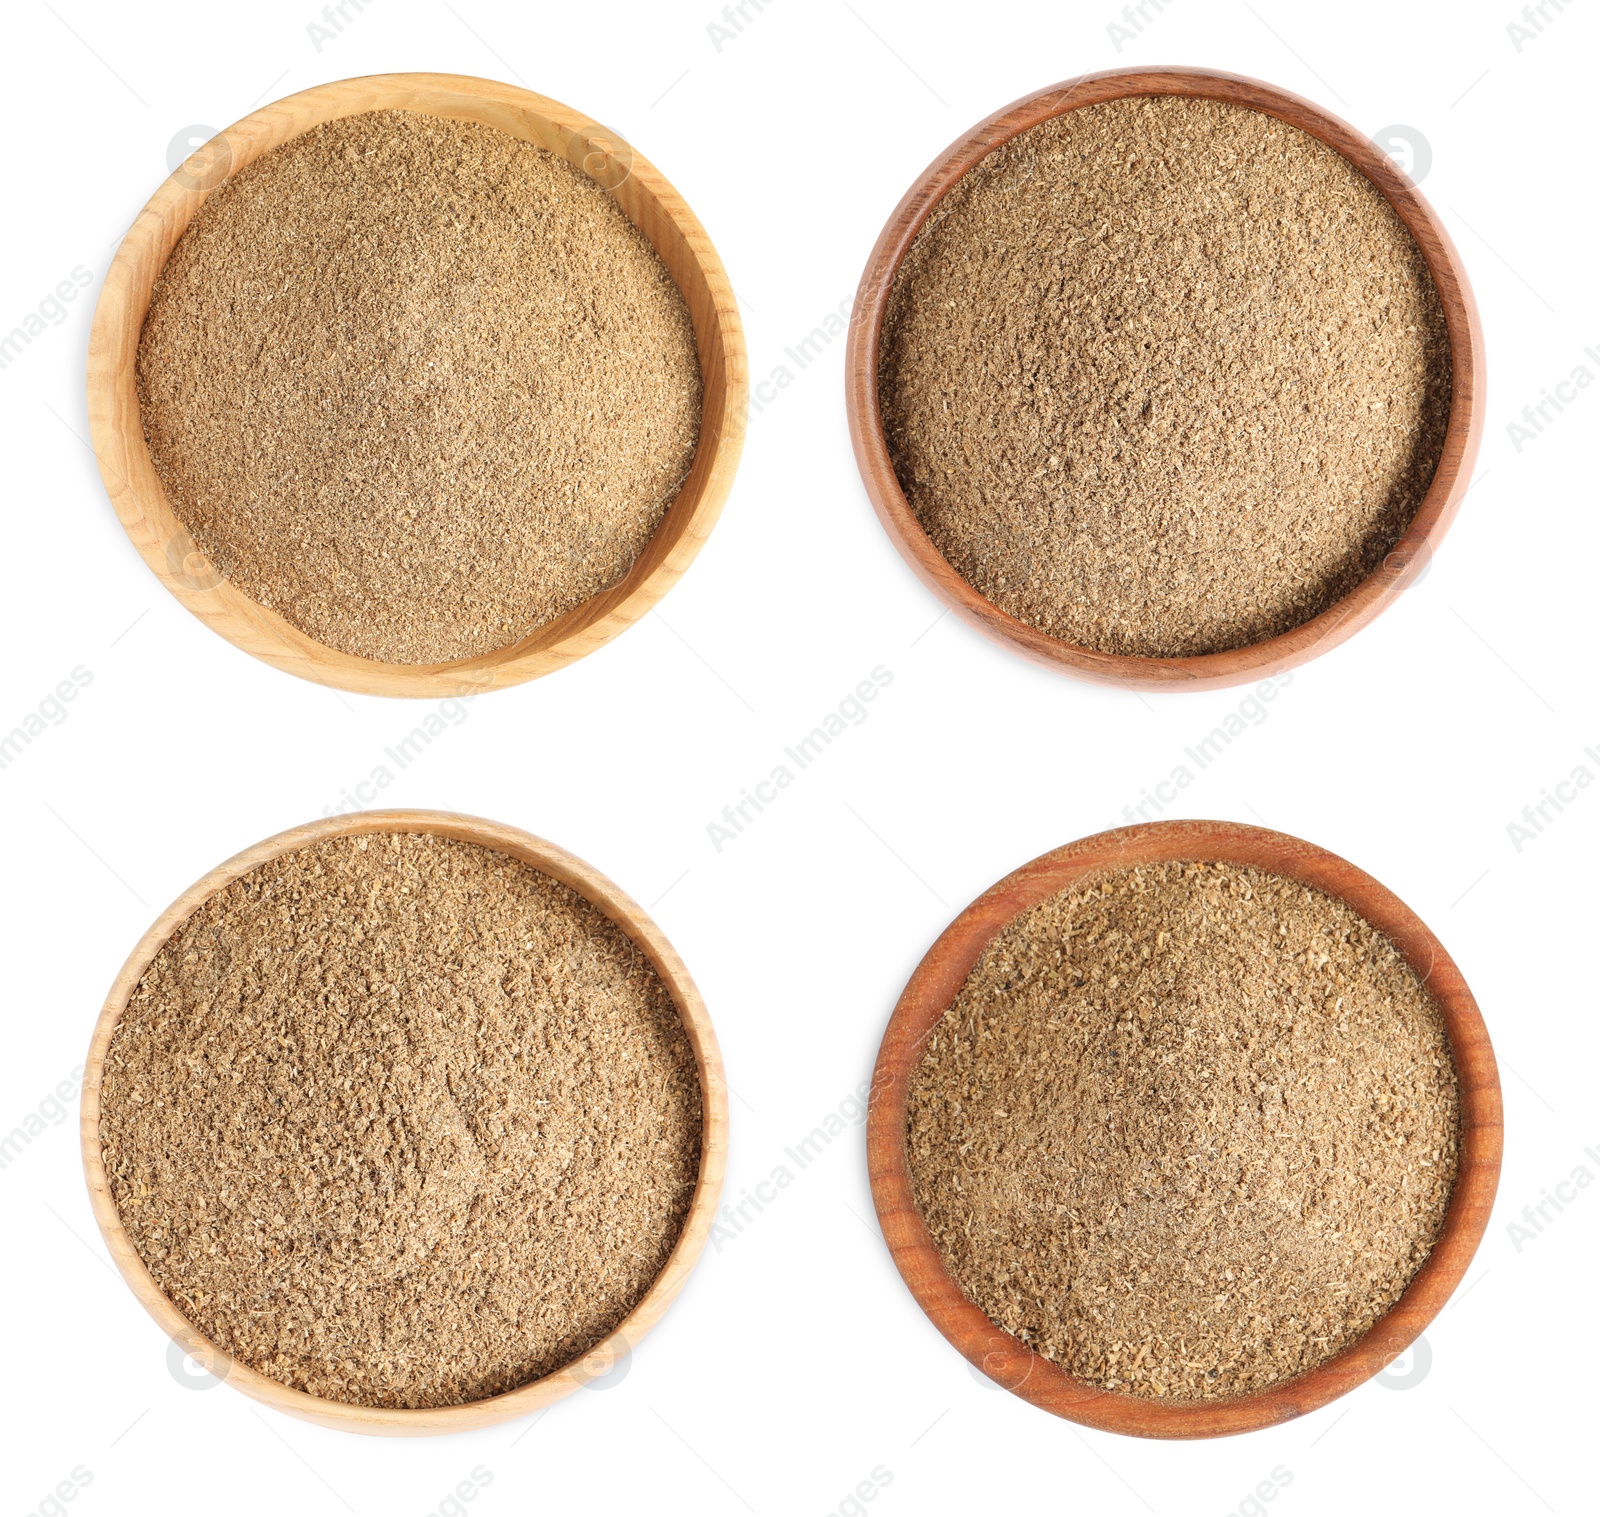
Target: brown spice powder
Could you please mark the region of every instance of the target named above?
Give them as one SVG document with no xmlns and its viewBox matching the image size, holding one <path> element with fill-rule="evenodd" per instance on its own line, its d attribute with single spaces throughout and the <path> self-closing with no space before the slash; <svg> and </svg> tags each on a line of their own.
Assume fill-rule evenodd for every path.
<svg viewBox="0 0 1600 1517">
<path fill-rule="evenodd" d="M 946 195 L 901 262 L 883 326 L 879 389 L 889 453 L 908 502 L 940 553 L 986 598 L 1033 627 L 1067 642 L 1118 655 L 1187 656 L 1241 647 L 1295 628 L 1347 594 L 1392 549 L 1426 493 L 1440 456 L 1450 407 L 1451 357 L 1441 304 L 1417 244 L 1380 192 L 1339 154 L 1267 114 L 1209 100 L 1148 96 L 1077 109 L 1024 132 L 983 159 Z"/>
<path fill-rule="evenodd" d="M 692 1051 L 667 988 L 627 935 L 577 893 L 519 861 L 475 845 L 426 835 L 337 837 L 276 859 L 216 893 L 177 930 L 143 976 L 114 1032 L 105 1065 L 100 1139 L 113 1197 L 129 1236 L 163 1292 L 205 1336 L 266 1376 L 320 1397 L 370 1407 L 460 1405 L 509 1390 L 572 1362 L 618 1325 L 658 1277 L 680 1233 L 697 1182 L 702 1098 Z"/>
<path fill-rule="evenodd" d="M 348 117 L 311 130 L 246 167 L 211 194 L 173 251 L 156 284 L 138 349 L 138 393 L 148 447 L 175 514 L 230 581 L 313 638 L 344 652 L 406 664 L 456 660 L 509 645 L 618 581 L 640 555 L 687 476 L 697 443 L 703 389 L 688 309 L 663 262 L 604 189 L 543 149 L 482 125 L 392 110 Z"/>
<path fill-rule="evenodd" d="M 1428 991 L 1386 937 L 1332 897 L 1255 868 L 1193 862 L 1110 871 L 1021 915 L 992 941 L 930 1039 L 909 1091 L 908 1153 L 916 1202 L 952 1275 L 991 1320 L 1086 1382 L 1139 1396 L 1199 1400 L 1252 1392 L 1313 1368 L 1358 1338 L 1396 1301 L 1429 1254 L 1444 1221 L 1456 1171 L 1459 1113 L 1456 1077 L 1441 1017 Z"/>
</svg>

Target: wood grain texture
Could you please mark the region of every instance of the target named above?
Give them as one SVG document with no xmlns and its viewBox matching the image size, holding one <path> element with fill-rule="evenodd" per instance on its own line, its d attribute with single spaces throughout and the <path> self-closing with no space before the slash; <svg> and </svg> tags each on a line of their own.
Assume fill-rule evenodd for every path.
<svg viewBox="0 0 1600 1517">
<path fill-rule="evenodd" d="M 743 335 L 731 286 L 705 230 L 666 179 L 619 136 L 554 100 L 505 84 L 463 76 L 418 73 L 369 76 L 315 87 L 255 111 L 198 150 L 158 190 L 129 229 L 105 278 L 93 320 L 88 361 L 88 409 L 94 452 L 117 515 L 148 565 L 184 606 L 227 640 L 280 669 L 331 686 L 369 694 L 429 697 L 459 695 L 508 686 L 552 672 L 595 650 L 642 617 L 677 582 L 710 534 L 731 486 L 747 424 L 748 371 Z M 514 644 L 467 660 L 421 665 L 387 663 L 334 650 L 311 638 L 237 589 L 218 572 L 174 514 L 146 446 L 134 380 L 138 343 L 156 277 L 201 204 L 225 177 L 316 125 L 356 113 L 395 108 L 488 125 L 550 150 L 606 188 L 659 254 L 689 306 L 705 391 L 699 443 L 687 481 L 644 551 L 621 581 Z"/>
<path fill-rule="evenodd" d="M 1426 925 L 1386 887 L 1339 856 L 1286 834 L 1226 822 L 1173 820 L 1101 833 L 1043 855 L 1000 881 L 963 911 L 928 951 L 897 1002 L 880 1049 L 872 1084 L 867 1135 L 870 1182 L 883 1234 L 905 1282 L 936 1327 L 978 1369 L 1031 1403 L 1062 1417 L 1103 1430 L 1154 1438 L 1212 1437 L 1256 1430 L 1314 1411 L 1369 1379 L 1400 1354 L 1435 1317 L 1464 1275 L 1487 1225 L 1498 1182 L 1502 1148 L 1502 1108 L 1496 1060 L 1479 1010 L 1456 965 Z M 1340 899 L 1388 936 L 1430 989 L 1442 1012 L 1460 1088 L 1462 1130 L 1458 1172 L 1443 1230 L 1428 1259 L 1395 1305 L 1361 1339 L 1310 1372 L 1251 1395 L 1209 1402 L 1167 1402 L 1110 1392 L 1078 1380 L 993 1323 L 963 1292 L 948 1271 L 913 1199 L 906 1146 L 909 1083 L 927 1040 L 990 941 L 1019 914 L 1100 871 L 1161 862 L 1201 860 L 1250 865 L 1292 878 Z"/>
<path fill-rule="evenodd" d="M 727 1088 L 719 1048 L 707 1010 L 681 958 L 642 908 L 602 874 L 556 845 L 511 827 L 446 811 L 392 810 L 364 812 L 303 825 L 262 841 L 209 872 L 175 900 L 145 934 L 117 976 L 99 1016 L 86 1060 L 79 1124 L 83 1163 L 94 1215 L 113 1261 L 134 1294 L 171 1340 L 218 1378 L 265 1405 L 321 1425 L 372 1434 L 400 1436 L 462 1431 L 511 1420 L 547 1405 L 605 1374 L 644 1337 L 683 1287 L 708 1237 L 718 1205 L 726 1167 L 728 1132 Z M 104 1170 L 100 1138 L 101 1089 L 106 1052 L 120 1016 L 138 982 L 171 935 L 209 896 L 269 860 L 330 838 L 392 832 L 425 833 L 474 843 L 515 857 L 574 889 L 620 927 L 645 953 L 673 997 L 695 1057 L 703 1099 L 702 1148 L 697 1186 L 681 1234 L 661 1274 L 627 1318 L 588 1353 L 559 1371 L 503 1394 L 459 1406 L 420 1409 L 359 1407 L 296 1391 L 242 1364 L 197 1331 L 158 1287 L 123 1228 Z"/>
<path fill-rule="evenodd" d="M 909 564 L 932 590 L 980 631 L 1034 661 L 1089 680 L 1140 689 L 1213 689 L 1254 681 L 1294 667 L 1342 643 L 1386 608 L 1421 574 L 1449 527 L 1469 486 L 1484 421 L 1483 334 L 1462 261 L 1440 219 L 1411 182 L 1370 139 L 1311 101 L 1255 80 L 1227 73 L 1185 68 L 1125 68 L 1084 75 L 1024 97 L 980 123 L 937 158 L 903 197 L 872 250 L 853 306 L 846 353 L 846 404 L 852 442 L 866 491 L 881 522 Z M 882 327 L 891 289 L 901 261 L 934 208 L 965 173 L 989 152 L 1027 129 L 1068 111 L 1122 97 L 1172 95 L 1220 100 L 1261 111 L 1307 132 L 1345 157 L 1384 194 L 1415 238 L 1436 284 L 1444 312 L 1453 358 L 1452 408 L 1435 477 L 1408 528 L 1380 565 L 1348 595 L 1296 629 L 1243 648 L 1205 655 L 1163 658 L 1108 654 L 1055 639 L 997 607 L 969 584 L 936 549 L 903 494 L 885 440 L 877 383 Z"/>
</svg>

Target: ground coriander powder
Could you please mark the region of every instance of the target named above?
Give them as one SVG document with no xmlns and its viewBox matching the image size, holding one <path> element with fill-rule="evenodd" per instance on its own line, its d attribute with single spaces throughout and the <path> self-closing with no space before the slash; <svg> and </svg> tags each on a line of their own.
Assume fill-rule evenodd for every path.
<svg viewBox="0 0 1600 1517">
<path fill-rule="evenodd" d="M 1155 95 L 1074 109 L 1019 134 L 970 169 L 935 208 L 900 265 L 886 306 L 878 380 L 886 442 L 905 499 L 940 553 L 986 599 L 1048 636 L 1110 654 L 1179 658 L 1243 647 L 1295 628 L 1345 596 L 1391 551 L 1427 492 L 1441 453 L 1450 410 L 1451 354 L 1441 303 L 1418 245 L 1380 191 L 1340 154 L 1268 114 L 1212 100 Z"/>
<path fill-rule="evenodd" d="M 1442 1019 L 1429 991 L 1389 941 L 1342 902 L 1253 866 L 1179 862 L 1107 871 L 1023 913 L 993 939 L 932 1034 L 910 1083 L 907 1149 L 915 1201 L 952 1276 L 992 1321 L 1085 1382 L 1140 1397 L 1203 1400 L 1254 1392 L 1309 1370 L 1351 1344 L 1392 1306 L 1429 1255 L 1444 1222 L 1458 1161 L 1459 1090 Z"/>
<path fill-rule="evenodd" d="M 703 388 L 688 308 L 661 259 L 604 188 L 547 151 L 486 125 L 396 110 L 352 115 L 314 128 L 243 168 L 210 194 L 175 247 L 155 285 L 137 355 L 137 387 L 146 441 L 173 512 L 227 580 L 313 638 L 345 653 L 411 665 L 463 659 L 512 644 L 617 582 L 638 558 L 689 474 L 698 439 Z"/>
<path fill-rule="evenodd" d="M 377 834 L 330 839 L 272 860 L 215 893 L 176 930 L 140 980 L 114 1031 L 105 1061 L 100 1135 L 111 1195 L 134 1247 L 167 1297 L 208 1339 L 263 1375 L 318 1397 L 373 1408 L 459 1405 L 510 1390 L 575 1360 L 620 1324 L 660 1274 L 680 1234 L 697 1183 L 702 1104 L 693 1052 L 666 986 L 629 937 L 574 891 L 520 861 L 473 844 L 427 835 Z"/>
</svg>

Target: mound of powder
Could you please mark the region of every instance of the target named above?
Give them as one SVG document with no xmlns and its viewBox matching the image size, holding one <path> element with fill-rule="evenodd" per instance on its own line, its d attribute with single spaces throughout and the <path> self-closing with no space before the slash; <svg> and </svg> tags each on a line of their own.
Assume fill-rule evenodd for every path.
<svg viewBox="0 0 1600 1517">
<path fill-rule="evenodd" d="M 1442 1020 L 1429 992 L 1385 937 L 1343 904 L 1293 881 L 1252 868 L 1192 862 L 1109 872 L 1022 914 L 992 941 L 931 1037 L 911 1084 L 907 1145 L 916 1202 L 954 1279 L 995 1323 L 1084 1381 L 1137 1396 L 1200 1400 L 1253 1392 L 1311 1369 L 1352 1343 L 1396 1301 L 1432 1250 L 1446 1215 L 1457 1163 L 1459 1111 L 1456 1077 Z"/>
<path fill-rule="evenodd" d="M 1385 557 L 1410 521 L 1433 479 L 1449 418 L 1451 357 L 1441 305 L 1418 246 L 1380 192 L 1338 153 L 1269 115 L 1213 101 L 1163 96 L 1119 100 L 1072 111 L 1028 130 L 986 156 L 942 200 L 902 261 L 887 305 L 878 384 L 889 452 L 906 499 L 940 553 L 985 598 L 1047 635 L 1109 654 L 1177 657 L 1239 648 L 1292 629 L 1343 597 Z"/>
<path fill-rule="evenodd" d="M 577 893 L 519 861 L 472 844 L 423 835 L 379 835 L 329 840 L 271 861 L 216 893 L 175 932 L 140 981 L 114 1032 L 105 1063 L 100 1141 L 113 1198 L 130 1238 L 160 1287 L 195 1328 L 250 1367 L 299 1391 L 365 1407 L 438 1407 L 470 1402 L 515 1388 L 577 1359 L 627 1317 L 662 1270 L 683 1226 L 698 1177 L 702 1096 L 691 1048 L 665 984 L 627 936 Z"/>
<path fill-rule="evenodd" d="M 459 660 L 511 644 L 617 582 L 637 559 L 686 479 L 696 449 L 703 392 L 688 307 L 658 255 L 603 188 L 543 149 L 482 125 L 393 110 L 347 117 L 310 130 L 244 168 L 209 195 L 157 279 L 140 341 L 136 381 L 147 444 L 175 514 L 229 581 L 316 640 L 347 653 L 406 664 Z"/>
</svg>

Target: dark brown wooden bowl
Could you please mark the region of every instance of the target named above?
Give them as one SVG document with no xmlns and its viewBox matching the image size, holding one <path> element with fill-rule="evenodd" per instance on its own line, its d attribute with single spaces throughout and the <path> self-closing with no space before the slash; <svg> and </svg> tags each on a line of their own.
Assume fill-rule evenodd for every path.
<svg viewBox="0 0 1600 1517">
<path fill-rule="evenodd" d="M 1386 887 L 1344 859 L 1303 840 L 1265 829 L 1218 821 L 1167 821 L 1104 832 L 1045 854 L 999 881 L 958 916 L 923 958 L 892 1013 L 879 1053 L 870 1098 L 867 1134 L 869 1175 L 882 1231 L 900 1273 L 933 1324 L 971 1363 L 1001 1385 L 1045 1411 L 1097 1429 L 1152 1438 L 1201 1438 L 1259 1430 L 1320 1408 L 1381 1371 L 1430 1324 L 1464 1276 L 1487 1225 L 1498 1182 L 1502 1150 L 1502 1107 L 1496 1061 L 1479 1009 L 1457 966 L 1427 926 Z M 1334 1357 L 1304 1374 L 1248 1395 L 1212 1401 L 1165 1401 L 1110 1392 L 1078 1379 L 1001 1328 L 967 1297 L 948 1271 L 913 1199 L 906 1146 L 908 1085 L 928 1039 L 990 941 L 1018 915 L 1100 871 L 1174 861 L 1226 862 L 1257 867 L 1299 881 L 1344 902 L 1390 939 L 1430 989 L 1442 1013 L 1460 1090 L 1461 1128 L 1458 1170 L 1443 1229 L 1431 1253 L 1398 1301 L 1368 1332 Z"/>
<path fill-rule="evenodd" d="M 1262 82 L 1227 73 L 1185 68 L 1124 68 L 1081 76 L 1024 97 L 981 122 L 937 158 L 905 194 L 872 250 L 854 304 L 847 341 L 846 406 L 854 450 L 868 496 L 890 537 L 919 576 L 948 604 L 982 632 L 1036 662 L 1091 680 L 1138 689 L 1214 689 L 1250 682 L 1299 665 L 1343 642 L 1384 610 L 1421 574 L 1449 527 L 1470 482 L 1484 423 L 1483 334 L 1463 263 L 1440 219 L 1404 173 L 1369 138 L 1311 101 Z M 1291 631 L 1242 647 L 1212 654 L 1165 658 L 1108 654 L 1053 638 L 1003 610 L 974 589 L 936 549 L 904 496 L 890 458 L 879 403 L 878 376 L 882 327 L 890 293 L 902 259 L 943 196 L 986 154 L 1029 128 L 1074 109 L 1128 96 L 1199 96 L 1255 109 L 1301 129 L 1342 155 L 1379 189 L 1409 228 L 1434 279 L 1445 315 L 1453 362 L 1452 403 L 1442 452 L 1431 486 L 1403 535 L 1378 567 L 1342 599 Z"/>
</svg>

